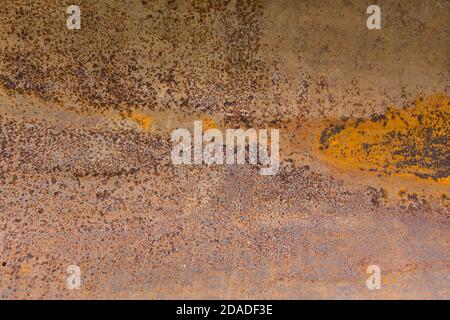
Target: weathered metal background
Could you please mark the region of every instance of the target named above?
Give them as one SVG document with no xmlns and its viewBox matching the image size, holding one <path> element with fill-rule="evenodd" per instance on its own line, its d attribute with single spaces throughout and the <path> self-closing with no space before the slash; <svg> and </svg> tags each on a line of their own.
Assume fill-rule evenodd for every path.
<svg viewBox="0 0 450 320">
<path fill-rule="evenodd" d="M 449 298 L 449 149 L 450 3 L 444 0 L 383 1 L 381 30 L 367 30 L 367 1 L 105 1 L 1 0 L 0 11 L 0 298 Z M 173 166 L 170 159 L 170 132 L 177 127 L 189 127 L 199 118 L 207 125 L 219 128 L 248 127 L 281 129 L 281 168 L 276 176 L 259 176 L 255 166 Z M 78 31 L 67 31 L 65 10 L 70 3 L 81 6 L 82 28 Z M 66 289 L 66 267 L 77 264 L 83 273 L 81 290 Z M 368 290 L 366 268 L 373 264 L 381 266 L 382 290 Z"/>
</svg>

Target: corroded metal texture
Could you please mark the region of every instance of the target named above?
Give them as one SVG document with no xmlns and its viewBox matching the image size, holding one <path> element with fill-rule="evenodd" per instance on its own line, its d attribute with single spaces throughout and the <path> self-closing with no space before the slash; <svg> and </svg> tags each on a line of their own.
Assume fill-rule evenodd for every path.
<svg viewBox="0 0 450 320">
<path fill-rule="evenodd" d="M 383 1 L 381 30 L 367 30 L 367 2 L 358 0 L 334 1 L 109 1 L 3 0 L 0 6 L 0 298 L 30 298 L 449 298 L 449 112 L 450 3 L 445 0 Z M 195 120 L 203 121 L 203 128 L 280 128 L 280 171 L 274 176 L 260 176 L 256 165 L 172 165 L 170 134 L 175 128 L 191 128 Z M 81 7 L 81 30 L 66 29 L 66 7 L 72 3 Z M 366 288 L 367 266 L 379 265 L 383 283 L 380 291 Z M 80 266 L 82 280 L 80 290 L 69 290 L 66 285 L 68 265 Z"/>
</svg>

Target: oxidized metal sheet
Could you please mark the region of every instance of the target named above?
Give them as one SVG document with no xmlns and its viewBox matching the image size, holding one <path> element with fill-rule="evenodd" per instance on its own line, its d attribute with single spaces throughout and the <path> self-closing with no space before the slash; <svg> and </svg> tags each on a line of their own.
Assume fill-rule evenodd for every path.
<svg viewBox="0 0 450 320">
<path fill-rule="evenodd" d="M 450 5 L 446 0 L 384 1 L 381 5 L 381 29 L 369 30 L 366 26 L 368 2 L 355 0 L 339 1 L 112 1 L 0 0 L 0 298 L 7 299 L 141 298 L 146 299 L 330 299 L 449 299 L 449 201 L 450 37 L 449 33 Z M 202 125 L 201 134 L 212 128 L 224 133 L 228 128 L 280 129 L 279 171 L 272 175 L 259 175 L 260 164 L 173 164 L 171 134 L 178 128 L 193 129 L 195 120 Z M 66 8 L 73 3 L 81 8 L 81 29 L 68 30 Z M 382 287 L 371 290 L 366 284 L 371 266 L 379 267 Z M 76 291 L 67 286 L 75 267 L 82 282 Z"/>
</svg>

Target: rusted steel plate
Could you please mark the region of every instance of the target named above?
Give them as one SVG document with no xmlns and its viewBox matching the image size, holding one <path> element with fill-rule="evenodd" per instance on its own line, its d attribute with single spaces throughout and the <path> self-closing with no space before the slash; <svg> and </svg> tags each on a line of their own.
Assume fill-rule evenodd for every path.
<svg viewBox="0 0 450 320">
<path fill-rule="evenodd" d="M 1 299 L 28 298 L 142 298 L 146 299 L 217 298 L 241 299 L 358 298 L 449 298 L 449 77 L 449 1 L 391 1 L 382 4 L 382 29 L 367 30 L 367 4 L 362 1 L 73 1 L 81 8 L 81 29 L 68 30 L 66 9 L 71 3 L 51 0 L 21 1 L 0 1 L 0 295 Z M 259 175 L 260 165 L 175 165 L 171 158 L 171 133 L 180 127 L 193 131 L 195 120 L 201 124 L 200 134 L 215 128 L 225 137 L 228 128 L 280 129 L 279 171 L 272 175 Z M 381 269 L 381 289 L 367 288 L 367 270 L 372 264 Z M 75 270 L 67 267 L 78 266 L 80 275 L 79 289 L 71 290 L 68 280 Z"/>
</svg>

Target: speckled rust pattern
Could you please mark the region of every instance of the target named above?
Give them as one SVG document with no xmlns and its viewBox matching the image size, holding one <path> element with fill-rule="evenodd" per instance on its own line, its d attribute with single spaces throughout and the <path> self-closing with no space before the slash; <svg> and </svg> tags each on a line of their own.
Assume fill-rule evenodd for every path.
<svg viewBox="0 0 450 320">
<path fill-rule="evenodd" d="M 28 298 L 367 298 L 449 298 L 449 185 L 450 5 L 448 0 L 382 1 L 382 30 L 367 30 L 366 9 L 370 2 L 356 0 L 296 1 L 111 1 L 1 0 L 0 5 L 0 291 L 1 299 Z M 180 127 L 192 128 L 193 120 L 203 120 L 203 126 L 221 128 L 279 128 L 281 137 L 280 172 L 273 176 L 260 176 L 256 165 L 174 166 L 171 161 L 170 131 Z M 66 7 L 72 3 L 81 6 L 81 30 L 66 30 Z M 368 290 L 365 284 L 368 265 L 379 265 L 382 273 L 382 290 Z M 78 264 L 83 275 L 80 290 L 66 289 L 66 267 Z"/>
</svg>

